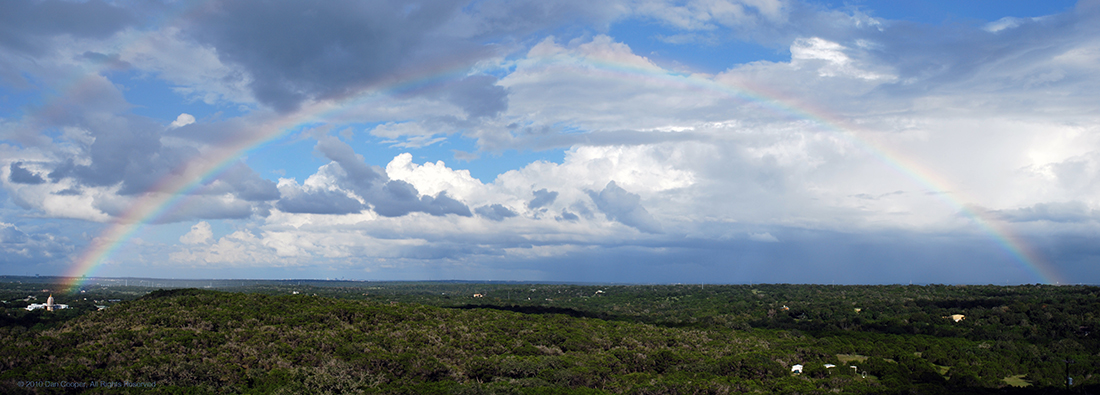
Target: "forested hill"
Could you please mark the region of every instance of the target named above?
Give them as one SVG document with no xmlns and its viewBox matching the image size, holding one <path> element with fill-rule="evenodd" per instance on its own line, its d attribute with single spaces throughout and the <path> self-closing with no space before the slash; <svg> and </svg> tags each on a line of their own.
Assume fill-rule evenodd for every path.
<svg viewBox="0 0 1100 395">
<path fill-rule="evenodd" d="M 159 291 L 46 328 L 2 327 L 0 393 L 66 392 L 61 389 L 19 387 L 24 382 L 111 382 L 156 383 L 152 388 L 83 388 L 69 392 L 256 393 L 643 393 L 647 394 L 800 393 L 1099 393 L 1095 371 L 1099 349 L 1090 328 L 1097 323 L 1096 287 L 1042 287 L 1031 301 L 1007 294 L 984 294 L 981 287 L 959 292 L 979 295 L 966 298 L 905 298 L 891 302 L 889 289 L 797 286 L 730 286 L 699 290 L 666 286 L 670 293 L 627 295 L 629 287 L 561 287 L 589 298 L 548 306 L 511 304 L 488 296 L 446 307 L 433 305 L 449 299 L 422 297 L 427 304 L 314 296 L 310 293 L 274 295 L 195 290 Z M 1074 388 L 1065 390 L 1063 361 L 1073 359 Z M 970 314 L 959 323 L 939 315 L 942 311 Z M 678 310 L 671 306 L 684 299 L 695 299 Z M 805 365 L 803 374 L 790 373 L 795 364 Z M 719 298 L 724 289 L 740 296 Z M 775 299 L 776 293 L 787 293 L 786 299 Z"/>
</svg>

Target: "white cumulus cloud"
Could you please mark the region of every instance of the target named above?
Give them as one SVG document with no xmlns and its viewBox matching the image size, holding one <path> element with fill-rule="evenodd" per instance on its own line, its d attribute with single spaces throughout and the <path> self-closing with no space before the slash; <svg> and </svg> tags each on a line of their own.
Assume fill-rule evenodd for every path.
<svg viewBox="0 0 1100 395">
<path fill-rule="evenodd" d="M 182 243 L 189 244 L 205 244 L 210 243 L 213 239 L 213 234 L 212 229 L 209 223 L 205 221 L 201 221 L 191 227 L 190 231 L 179 238 Z"/>
</svg>

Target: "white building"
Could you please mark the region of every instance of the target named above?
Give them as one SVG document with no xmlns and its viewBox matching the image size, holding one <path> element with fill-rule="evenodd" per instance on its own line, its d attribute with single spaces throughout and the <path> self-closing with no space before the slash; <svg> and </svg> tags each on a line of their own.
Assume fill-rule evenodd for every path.
<svg viewBox="0 0 1100 395">
<path fill-rule="evenodd" d="M 792 366 L 791 371 L 794 374 L 801 374 L 803 369 L 803 365 L 799 364 L 797 364 Z"/>
<path fill-rule="evenodd" d="M 64 304 L 56 304 L 52 295 L 51 295 L 44 304 L 31 304 L 26 307 L 26 310 L 31 311 L 37 309 L 44 308 L 48 311 L 52 311 L 69 308 L 69 306 Z"/>
</svg>

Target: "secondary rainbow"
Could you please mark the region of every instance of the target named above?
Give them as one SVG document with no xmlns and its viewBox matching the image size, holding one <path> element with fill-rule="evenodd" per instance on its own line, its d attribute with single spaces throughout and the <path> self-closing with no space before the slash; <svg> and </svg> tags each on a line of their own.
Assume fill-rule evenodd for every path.
<svg viewBox="0 0 1100 395">
<path fill-rule="evenodd" d="M 258 121 L 250 132 L 205 156 L 185 165 L 175 173 L 180 176 L 167 177 L 136 200 L 129 210 L 118 217 L 77 259 L 68 274 L 71 279 L 70 290 L 77 290 L 85 279 L 143 226 L 162 217 L 180 204 L 206 181 L 216 177 L 243 154 L 306 124 L 321 123 L 343 112 L 389 96 L 415 90 L 462 76 L 468 68 L 468 62 L 459 62 L 458 67 L 436 68 L 394 77 L 388 86 L 373 86 L 356 96 L 341 100 L 310 103 L 293 114 L 272 116 Z M 842 120 L 810 106 L 774 93 L 767 95 L 763 89 L 727 85 L 702 76 L 673 74 L 654 66 L 573 58 L 563 63 L 561 55 L 543 59 L 547 66 L 559 67 L 577 72 L 636 81 L 640 79 L 718 93 L 745 103 L 759 106 L 779 115 L 811 121 L 824 131 L 840 137 L 937 195 L 941 200 L 967 217 L 1028 272 L 1045 283 L 1059 282 L 1059 277 L 1026 243 L 994 218 L 970 208 L 957 192 L 951 192 L 946 183 L 914 161 L 859 136 L 859 131 Z"/>
</svg>

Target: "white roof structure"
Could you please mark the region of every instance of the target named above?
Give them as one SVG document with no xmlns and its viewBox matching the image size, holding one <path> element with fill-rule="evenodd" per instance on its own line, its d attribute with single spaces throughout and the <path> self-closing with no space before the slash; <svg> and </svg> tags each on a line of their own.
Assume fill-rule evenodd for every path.
<svg viewBox="0 0 1100 395">
<path fill-rule="evenodd" d="M 49 305 L 45 303 L 40 304 L 32 304 L 28 305 L 25 309 L 29 311 L 40 309 L 48 309 Z M 65 304 L 53 304 L 53 309 L 66 309 L 70 307 Z"/>
<path fill-rule="evenodd" d="M 47 300 L 47 302 L 43 304 L 31 304 L 26 307 L 26 310 L 31 311 L 37 309 L 43 308 L 52 311 L 62 309 L 66 309 L 70 306 L 62 304 L 56 304 L 52 295 L 52 293 Z"/>
</svg>

